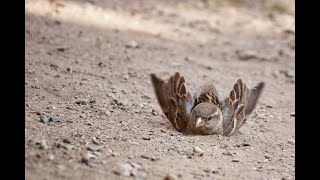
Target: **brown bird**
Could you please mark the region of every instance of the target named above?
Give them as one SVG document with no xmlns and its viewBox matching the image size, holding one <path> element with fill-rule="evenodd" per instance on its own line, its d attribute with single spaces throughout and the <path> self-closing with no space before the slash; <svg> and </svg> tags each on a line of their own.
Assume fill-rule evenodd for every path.
<svg viewBox="0 0 320 180">
<path fill-rule="evenodd" d="M 159 78 L 155 74 L 151 74 L 151 79 L 158 102 L 163 112 L 176 130 L 189 134 L 199 134 L 203 135 L 214 134 L 221 134 L 227 136 L 229 136 L 237 132 L 241 126 L 245 123 L 248 117 L 252 112 L 256 105 L 259 97 L 266 83 L 261 82 L 255 87 L 249 90 L 244 82 L 240 79 L 235 83 L 228 96 L 222 101 L 214 85 L 210 81 L 200 87 L 193 97 L 187 91 L 185 85 L 185 78 L 177 72 L 166 81 Z"/>
</svg>

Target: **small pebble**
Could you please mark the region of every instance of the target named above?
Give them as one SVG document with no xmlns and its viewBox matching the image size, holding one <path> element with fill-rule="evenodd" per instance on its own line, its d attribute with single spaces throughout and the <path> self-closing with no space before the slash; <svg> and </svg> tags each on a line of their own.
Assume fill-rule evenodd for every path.
<svg viewBox="0 0 320 180">
<path fill-rule="evenodd" d="M 98 160 L 90 159 L 89 161 L 83 160 L 85 161 L 82 160 L 80 160 L 88 166 L 93 168 L 98 166 L 99 162 L 100 163 L 104 163 L 100 161 L 101 162 L 96 161 Z"/>
<path fill-rule="evenodd" d="M 64 143 L 60 143 L 56 146 L 59 148 L 63 148 L 67 150 L 69 150 L 73 149 L 73 146 L 69 144 Z"/>
<path fill-rule="evenodd" d="M 31 88 L 38 89 L 39 89 L 41 88 L 37 85 L 31 85 Z"/>
<path fill-rule="evenodd" d="M 220 172 L 217 170 L 212 170 L 211 172 L 214 174 L 218 174 Z"/>
<path fill-rule="evenodd" d="M 113 101 L 115 98 L 115 96 L 113 94 L 109 93 L 106 95 L 111 98 Z"/>
<path fill-rule="evenodd" d="M 160 132 L 165 133 L 166 133 L 166 131 L 162 129 L 161 128 Z"/>
<path fill-rule="evenodd" d="M 153 98 L 149 97 L 151 96 L 145 95 L 140 96 L 144 99 L 145 99 L 149 100 Z"/>
<path fill-rule="evenodd" d="M 196 146 L 197 147 L 194 147 L 192 155 L 195 156 L 203 156 L 203 151 L 200 147 Z"/>
<path fill-rule="evenodd" d="M 87 105 L 87 102 L 83 100 L 79 100 L 75 102 L 76 104 L 81 105 Z"/>
<path fill-rule="evenodd" d="M 120 156 L 120 153 L 117 152 L 113 152 L 112 151 L 111 156 L 116 157 L 116 156 Z"/>
<path fill-rule="evenodd" d="M 68 139 L 63 139 L 63 142 L 67 144 L 71 144 L 71 141 Z"/>
<path fill-rule="evenodd" d="M 61 52 L 65 52 L 70 48 L 64 47 L 59 47 L 61 48 L 56 48 L 57 51 Z"/>
<path fill-rule="evenodd" d="M 224 149 L 228 148 L 228 145 L 225 144 L 220 146 L 222 147 L 220 148 Z"/>
<path fill-rule="evenodd" d="M 106 67 L 106 65 L 105 65 L 101 62 L 99 62 L 98 65 L 100 67 Z"/>
<path fill-rule="evenodd" d="M 133 162 L 129 162 L 130 165 L 135 168 L 140 168 L 138 169 L 142 168 L 142 166 L 138 164 Z"/>
<path fill-rule="evenodd" d="M 137 42 L 133 40 L 132 40 L 127 44 L 124 46 L 127 48 L 139 48 L 139 46 Z"/>
<path fill-rule="evenodd" d="M 264 156 L 265 159 L 270 159 L 270 155 L 266 154 Z"/>
<path fill-rule="evenodd" d="M 96 144 L 93 144 L 89 145 L 87 149 L 91 151 L 98 151 L 103 147 L 100 145 Z"/>
<path fill-rule="evenodd" d="M 139 145 L 141 144 L 135 141 L 131 141 L 133 142 L 130 142 L 130 144 L 135 145 Z"/>
<path fill-rule="evenodd" d="M 44 149 L 45 150 L 49 149 L 49 147 L 46 142 L 46 140 L 41 140 L 40 145 L 40 149 Z"/>
<path fill-rule="evenodd" d="M 256 53 L 252 51 L 243 51 L 237 50 L 236 53 L 240 61 L 241 60 L 245 60 L 256 59 L 258 57 Z"/>
<path fill-rule="evenodd" d="M 233 154 L 228 151 L 222 153 L 223 155 L 232 156 L 232 155 Z"/>
<path fill-rule="evenodd" d="M 282 175 L 286 177 L 290 177 L 291 175 L 289 173 L 283 172 Z"/>
<path fill-rule="evenodd" d="M 232 162 L 239 162 L 239 159 L 233 159 Z"/>
<path fill-rule="evenodd" d="M 295 141 L 296 140 L 292 139 L 288 141 L 289 144 L 294 145 L 295 145 Z"/>
<path fill-rule="evenodd" d="M 93 154 L 89 152 L 85 154 L 82 158 L 82 162 L 86 163 L 86 162 L 91 160 L 92 159 L 96 158 L 97 157 Z"/>
<path fill-rule="evenodd" d="M 49 153 L 48 158 L 50 161 L 54 159 L 55 158 L 54 155 L 50 154 Z"/>
<path fill-rule="evenodd" d="M 90 159 L 88 157 L 84 156 L 81 158 L 81 162 L 87 164 L 88 164 L 88 163 Z"/>
<path fill-rule="evenodd" d="M 122 102 L 119 102 L 118 105 L 124 107 L 125 107 L 129 106 L 128 102 L 124 102 L 126 101 Z"/>
<path fill-rule="evenodd" d="M 279 70 L 279 73 L 284 75 L 285 77 L 290 78 L 294 78 L 295 76 L 294 72 L 287 70 Z"/>
<path fill-rule="evenodd" d="M 49 121 L 50 121 L 54 123 L 60 122 L 59 118 L 56 116 L 50 116 Z"/>
<path fill-rule="evenodd" d="M 131 174 L 131 172 L 133 168 L 129 163 L 124 163 L 126 164 L 122 164 L 117 167 L 117 168 L 114 172 L 119 175 L 124 176 L 130 176 Z"/>
<path fill-rule="evenodd" d="M 154 116 L 158 116 L 160 114 L 154 109 L 152 109 L 152 113 Z"/>
<path fill-rule="evenodd" d="M 40 122 L 44 123 L 48 123 L 49 122 L 49 118 L 48 117 L 44 115 L 40 115 Z"/>
<path fill-rule="evenodd" d="M 99 142 L 96 137 L 93 137 L 92 139 L 93 143 L 98 144 L 99 144 Z"/>
<path fill-rule="evenodd" d="M 141 138 L 144 140 L 151 140 L 150 136 L 145 136 Z"/>
<path fill-rule="evenodd" d="M 140 171 L 139 169 L 134 167 L 131 172 L 132 176 L 136 177 L 134 178 L 137 179 L 141 179 L 139 180 L 145 179 L 146 175 L 147 175 L 144 171 Z"/>
<path fill-rule="evenodd" d="M 152 161 L 156 161 L 158 159 L 153 157 L 152 157 L 148 155 L 143 154 L 142 153 L 141 158 L 148 159 Z"/>
</svg>

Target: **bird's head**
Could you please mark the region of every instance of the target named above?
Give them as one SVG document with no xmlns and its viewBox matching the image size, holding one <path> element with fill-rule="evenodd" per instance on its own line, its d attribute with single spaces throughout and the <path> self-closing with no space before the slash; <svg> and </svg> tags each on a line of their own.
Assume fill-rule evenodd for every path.
<svg viewBox="0 0 320 180">
<path fill-rule="evenodd" d="M 222 123 L 222 113 L 219 107 L 212 103 L 206 102 L 198 104 L 196 107 L 194 107 L 192 111 L 191 122 L 191 126 L 197 130 L 198 131 L 203 133 L 204 134 L 213 134 L 217 130 L 220 128 L 220 123 Z"/>
</svg>

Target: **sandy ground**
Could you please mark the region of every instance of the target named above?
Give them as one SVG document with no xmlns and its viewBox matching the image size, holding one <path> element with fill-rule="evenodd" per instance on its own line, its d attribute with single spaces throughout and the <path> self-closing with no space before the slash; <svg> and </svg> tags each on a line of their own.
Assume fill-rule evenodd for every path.
<svg viewBox="0 0 320 180">
<path fill-rule="evenodd" d="M 34 180 L 69 179 L 165 179 L 254 179 L 295 179 L 295 72 L 295 30 L 294 7 L 273 1 L 266 5 L 259 1 L 235 1 L 231 4 L 220 1 L 150 1 L 146 0 L 102 1 L 27 0 L 25 18 L 25 55 L 26 59 L 25 76 L 25 161 L 26 179 Z M 167 78 L 177 71 L 186 77 L 187 90 L 193 93 L 201 85 L 208 81 L 213 81 L 224 97 L 239 77 L 251 88 L 261 81 L 266 82 L 266 87 L 252 116 L 236 135 L 229 137 L 219 135 L 197 136 L 185 135 L 174 130 L 162 113 L 156 101 L 148 74 L 155 73 L 163 78 Z M 202 156 L 192 153 L 196 146 L 203 151 Z"/>
</svg>

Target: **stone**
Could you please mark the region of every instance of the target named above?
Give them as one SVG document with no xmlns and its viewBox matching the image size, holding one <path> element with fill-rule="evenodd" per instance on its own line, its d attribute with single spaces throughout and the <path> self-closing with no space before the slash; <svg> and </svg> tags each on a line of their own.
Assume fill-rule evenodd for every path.
<svg viewBox="0 0 320 180">
<path fill-rule="evenodd" d="M 90 145 L 89 145 L 87 149 L 91 151 L 99 151 L 103 146 L 96 144 L 92 144 Z"/>
<path fill-rule="evenodd" d="M 240 162 L 240 160 L 238 159 L 232 159 L 232 162 Z"/>
<path fill-rule="evenodd" d="M 119 165 L 115 171 L 114 172 L 119 175 L 124 176 L 131 176 L 131 172 L 133 168 L 129 163 L 127 163 Z"/>
<path fill-rule="evenodd" d="M 139 45 L 136 41 L 132 40 L 124 46 L 127 48 L 139 48 Z"/>
<path fill-rule="evenodd" d="M 49 122 L 49 118 L 48 117 L 44 115 L 40 115 L 40 122 L 44 123 L 48 123 Z"/>
<path fill-rule="evenodd" d="M 40 145 L 40 149 L 48 150 L 49 148 L 49 147 L 46 142 L 46 140 L 41 140 Z"/>
<path fill-rule="evenodd" d="M 237 50 L 236 53 L 237 57 L 238 55 L 239 60 L 247 60 L 254 59 L 258 58 L 258 56 L 255 52 L 251 51 Z"/>
<path fill-rule="evenodd" d="M 195 156 L 203 156 L 203 151 L 200 147 L 196 146 L 197 147 L 194 147 L 192 155 Z"/>
<path fill-rule="evenodd" d="M 142 139 L 145 140 L 151 140 L 150 136 L 143 136 Z"/>
</svg>

